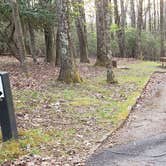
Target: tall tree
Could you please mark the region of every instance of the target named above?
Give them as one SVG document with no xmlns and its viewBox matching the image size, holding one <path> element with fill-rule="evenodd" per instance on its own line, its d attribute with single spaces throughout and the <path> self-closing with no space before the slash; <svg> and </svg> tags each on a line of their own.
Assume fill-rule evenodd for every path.
<svg viewBox="0 0 166 166">
<path fill-rule="evenodd" d="M 80 58 L 80 62 L 84 63 L 88 63 L 90 62 L 88 58 L 88 50 L 87 33 L 86 20 L 85 16 L 84 1 L 85 0 L 73 0 L 72 2 L 74 3 L 74 7 L 77 13 L 76 19 L 75 23 L 76 22 L 77 33 L 79 41 L 79 46 Z"/>
<path fill-rule="evenodd" d="M 151 0 L 148 0 L 148 4 L 149 12 L 148 11 L 149 15 L 149 30 L 151 33 L 152 29 L 152 24 L 151 13 L 151 9 L 152 3 L 151 5 Z"/>
<path fill-rule="evenodd" d="M 157 30 L 159 33 L 160 29 L 160 0 L 156 0 L 157 6 L 156 4 L 157 8 Z"/>
<path fill-rule="evenodd" d="M 138 3 L 138 12 L 137 27 L 137 32 L 136 47 L 136 57 L 141 59 L 142 57 L 143 59 L 142 55 L 141 40 L 142 28 L 143 18 L 142 20 L 143 6 L 143 0 L 139 0 Z"/>
<path fill-rule="evenodd" d="M 126 55 L 125 37 L 125 14 L 124 1 L 122 0 L 120 0 L 121 10 L 121 19 L 120 16 L 118 8 L 118 1 L 116 0 L 114 0 L 114 9 L 115 23 L 118 27 L 117 33 L 118 41 L 119 49 L 120 53 L 120 57 L 125 57 Z"/>
<path fill-rule="evenodd" d="M 22 28 L 20 19 L 19 10 L 18 4 L 17 0 L 10 0 L 12 8 L 12 14 L 14 22 L 15 28 L 15 33 L 16 31 L 15 37 L 16 35 L 17 44 L 19 51 L 19 56 L 21 64 L 21 66 L 24 72 L 27 72 L 26 63 L 25 61 L 26 55 L 25 43 L 24 42 Z"/>
<path fill-rule="evenodd" d="M 55 58 L 54 45 L 54 41 L 53 34 L 54 36 L 53 27 L 51 25 L 47 24 L 46 26 L 45 24 L 44 31 L 45 40 L 46 52 L 46 56 L 45 61 L 49 63 L 55 64 Z"/>
<path fill-rule="evenodd" d="M 111 18 L 109 11 L 109 0 L 97 0 L 95 1 L 96 9 L 96 20 L 97 38 L 97 56 L 96 65 L 103 66 L 107 66 L 111 61 L 112 51 L 111 53 L 110 46 L 110 16 Z"/>
<path fill-rule="evenodd" d="M 135 1 L 134 0 L 130 0 L 130 13 L 131 23 L 131 27 L 135 28 L 136 26 L 136 19 L 135 6 Z"/>
<path fill-rule="evenodd" d="M 121 21 L 120 26 L 121 24 L 120 29 L 120 34 L 119 35 L 121 36 L 119 36 L 121 39 L 121 45 L 122 49 L 121 47 L 122 51 L 121 49 L 121 55 L 122 57 L 126 57 L 126 44 L 125 37 L 126 39 L 125 35 L 125 31 L 126 19 L 126 13 L 124 4 L 124 0 L 120 0 L 121 12 Z"/>
<path fill-rule="evenodd" d="M 56 1 L 57 5 L 58 15 L 57 14 L 58 19 L 58 23 L 60 43 L 60 50 L 61 64 L 59 76 L 58 80 L 61 81 L 68 83 L 72 83 L 81 82 L 81 79 L 77 68 L 74 60 L 71 43 L 70 24 L 69 15 L 70 17 L 70 0 L 58 0 Z"/>
<path fill-rule="evenodd" d="M 164 1 L 162 0 L 160 0 L 160 34 L 161 38 L 160 43 L 160 55 L 161 57 L 165 56 L 164 45 Z"/>
<path fill-rule="evenodd" d="M 34 64 L 35 63 L 37 62 L 36 53 L 36 48 L 35 37 L 34 26 L 33 28 L 30 18 L 28 21 L 28 26 L 30 41 L 30 50 L 33 60 Z M 29 0 L 27 2 L 28 8 L 31 8 L 31 5 Z"/>
<path fill-rule="evenodd" d="M 156 15 L 157 17 L 156 6 L 156 0 L 153 0 L 153 9 L 154 7 L 153 11 L 154 9 L 153 20 L 153 26 L 154 24 L 153 29 L 155 33 L 157 29 L 156 27 L 157 21 Z"/>
<path fill-rule="evenodd" d="M 55 50 L 54 35 L 54 26 L 55 24 L 49 22 L 45 22 L 43 29 L 44 29 L 45 45 L 46 54 L 45 61 L 52 64 L 55 64 L 55 58 L 56 54 Z M 51 9 L 54 4 L 55 3 L 51 0 L 47 1 L 39 0 L 39 4 L 43 9 L 46 8 L 49 10 L 47 11 L 51 11 Z"/>
<path fill-rule="evenodd" d="M 33 27 L 30 22 L 28 22 L 28 26 L 30 39 L 30 49 L 33 60 L 34 64 L 35 63 L 37 62 L 36 53 L 36 48 L 35 37 L 35 33 Z"/>
</svg>

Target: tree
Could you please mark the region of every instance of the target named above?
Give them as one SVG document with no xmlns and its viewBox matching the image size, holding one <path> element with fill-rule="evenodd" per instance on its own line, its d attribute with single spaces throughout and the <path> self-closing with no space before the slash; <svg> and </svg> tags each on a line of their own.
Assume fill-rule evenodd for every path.
<svg viewBox="0 0 166 166">
<path fill-rule="evenodd" d="M 36 53 L 36 48 L 35 37 L 34 26 L 33 28 L 30 18 L 28 21 L 28 26 L 30 41 L 30 50 L 33 60 L 34 64 L 35 63 L 37 62 Z M 31 8 L 31 5 L 29 0 L 27 1 L 28 7 L 29 8 Z"/>
<path fill-rule="evenodd" d="M 109 0 L 100 0 L 102 1 L 97 0 L 95 1 L 96 9 L 96 20 L 97 38 L 97 56 L 96 65 L 102 66 L 106 66 L 111 63 L 111 59 L 112 53 L 110 47 L 110 17 L 109 4 Z"/>
<path fill-rule="evenodd" d="M 56 57 L 54 38 L 54 29 L 55 23 L 49 22 L 51 21 L 46 21 L 45 23 L 44 21 L 43 27 L 44 31 L 45 43 L 45 48 L 46 52 L 45 61 L 48 63 L 55 64 L 55 55 Z M 39 4 L 43 10 L 45 7 L 47 10 L 51 12 L 52 8 L 54 8 L 53 5 L 54 7 L 54 2 L 51 0 L 47 1 L 39 0 Z"/>
<path fill-rule="evenodd" d="M 46 26 L 45 24 L 44 31 L 45 40 L 46 50 L 46 56 L 45 60 L 47 63 L 51 63 L 54 64 L 55 62 L 55 58 L 54 45 L 54 41 L 53 36 L 54 32 L 53 31 L 53 27 L 51 25 L 47 24 Z"/>
<path fill-rule="evenodd" d="M 160 0 L 160 33 L 161 37 L 160 44 L 160 57 L 161 57 L 165 56 L 164 45 L 164 1 L 162 0 Z"/>
<path fill-rule="evenodd" d="M 153 4 L 154 10 L 153 19 L 154 25 L 153 30 L 156 31 L 157 29 L 156 27 L 157 21 L 156 13 L 157 15 L 156 10 L 156 0 L 153 0 Z"/>
<path fill-rule="evenodd" d="M 126 57 L 126 53 L 125 38 L 125 14 L 124 1 L 122 0 L 120 0 L 121 10 L 121 19 L 120 17 L 118 8 L 118 4 L 117 0 L 114 0 L 114 10 L 115 20 L 115 24 L 116 24 L 118 28 L 117 32 L 118 42 L 120 54 L 120 57 Z"/>
<path fill-rule="evenodd" d="M 135 1 L 134 0 L 130 0 L 130 13 L 131 23 L 131 27 L 135 28 L 136 26 L 136 20 L 135 7 Z"/>
<path fill-rule="evenodd" d="M 17 42 L 18 50 L 19 50 L 19 54 L 21 65 L 22 68 L 25 73 L 27 71 L 26 67 L 26 63 L 25 61 L 26 55 L 25 44 L 24 42 L 22 28 L 20 18 L 18 4 L 17 0 L 10 0 L 12 8 L 12 14 L 14 22 L 15 28 L 15 32 L 16 32 L 15 34 Z"/>
<path fill-rule="evenodd" d="M 30 49 L 33 60 L 34 64 L 35 63 L 37 62 L 36 55 L 36 49 L 35 36 L 34 30 L 30 22 L 29 21 L 28 25 L 30 40 Z"/>
<path fill-rule="evenodd" d="M 76 22 L 77 33 L 79 41 L 80 58 L 80 62 L 85 63 L 90 63 L 90 62 L 88 58 L 88 50 L 87 35 L 87 31 L 85 15 L 84 2 L 83 0 L 76 0 L 72 1 L 74 5 L 74 7 L 77 13 L 76 19 L 75 23 Z"/>
<path fill-rule="evenodd" d="M 137 27 L 137 32 L 136 47 L 136 57 L 141 59 L 142 58 L 142 54 L 141 41 L 142 26 L 143 22 L 142 18 L 143 6 L 143 0 L 139 0 L 138 3 L 139 1 L 138 6 L 138 12 Z"/>
<path fill-rule="evenodd" d="M 148 4 L 149 12 L 149 30 L 151 33 L 152 29 L 152 25 L 151 12 L 151 0 L 148 0 Z"/>
<path fill-rule="evenodd" d="M 121 38 L 120 42 L 121 42 L 120 46 L 122 47 L 121 50 L 121 57 L 126 57 L 126 46 L 125 35 L 125 31 L 126 17 L 126 13 L 124 4 L 124 0 L 120 0 L 121 10 L 121 24 L 119 25 L 121 25 L 119 34 L 119 38 Z"/>
<path fill-rule="evenodd" d="M 79 73 L 74 60 L 71 43 L 70 24 L 69 15 L 70 17 L 70 1 L 68 0 L 57 0 L 58 19 L 59 36 L 60 40 L 60 50 L 61 64 L 59 76 L 58 80 L 61 81 L 68 83 L 75 83 L 80 82 L 82 81 L 80 77 Z"/>
</svg>

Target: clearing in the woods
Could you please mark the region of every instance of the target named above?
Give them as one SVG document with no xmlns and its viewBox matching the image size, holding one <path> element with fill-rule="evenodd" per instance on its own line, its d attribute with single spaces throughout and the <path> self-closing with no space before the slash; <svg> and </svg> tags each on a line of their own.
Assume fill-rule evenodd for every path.
<svg viewBox="0 0 166 166">
<path fill-rule="evenodd" d="M 83 165 L 88 156 L 96 150 L 97 148 L 102 147 L 102 143 L 106 140 L 108 136 L 120 126 L 128 116 L 132 107 L 141 93 L 153 72 L 159 70 L 159 64 L 155 62 L 149 62 L 137 61 L 132 59 L 122 60 L 118 60 L 118 67 L 115 71 L 115 74 L 118 81 L 118 84 L 111 85 L 106 82 L 106 69 L 101 67 L 94 67 L 93 63 L 79 66 L 80 72 L 84 79 L 84 82 L 76 85 L 71 84 L 69 85 L 63 84 L 56 81 L 59 69 L 42 63 L 38 65 L 33 65 L 30 61 L 28 65 L 30 70 L 28 79 L 20 70 L 18 63 L 13 59 L 12 61 L 5 57 L 0 59 L 0 70 L 8 71 L 10 74 L 16 114 L 19 133 L 19 141 L 12 141 L 2 144 L 0 148 L 0 163 L 9 164 L 11 160 L 19 158 L 21 159 L 15 161 L 15 164 L 33 162 L 34 159 L 35 165 L 41 165 L 41 163 L 49 163 L 53 162 L 56 165 Z M 145 121 L 141 119 L 139 124 L 135 124 L 134 131 L 143 126 Z M 155 89 L 156 85 L 150 84 Z M 123 140 L 128 140 L 127 135 Z M 148 94 L 151 95 L 151 87 Z M 149 104 L 149 108 L 154 105 Z M 92 58 L 91 62 L 95 62 Z M 8 162 L 4 163 L 6 159 Z M 150 123 L 148 120 L 147 125 Z M 145 115 L 139 115 L 143 117 Z M 21 156 L 27 156 L 22 158 Z"/>
</svg>

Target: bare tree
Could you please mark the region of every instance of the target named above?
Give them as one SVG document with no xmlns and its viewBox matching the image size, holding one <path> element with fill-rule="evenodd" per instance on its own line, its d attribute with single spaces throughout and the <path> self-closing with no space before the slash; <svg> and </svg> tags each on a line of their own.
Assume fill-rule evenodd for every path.
<svg viewBox="0 0 166 166">
<path fill-rule="evenodd" d="M 136 26 L 136 19 L 135 6 L 135 0 L 130 0 L 130 15 L 131 21 L 131 25 L 134 29 Z"/>
<path fill-rule="evenodd" d="M 141 59 L 142 57 L 143 59 L 142 55 L 141 40 L 142 26 L 143 21 L 142 17 L 143 9 L 143 0 L 139 0 L 138 3 L 139 1 L 138 6 L 138 12 L 137 27 L 137 33 L 136 48 L 136 57 Z"/>
<path fill-rule="evenodd" d="M 77 12 L 78 13 L 76 19 L 76 23 L 77 33 L 79 41 L 79 45 L 80 57 L 80 62 L 85 63 L 90 63 L 89 59 L 88 58 L 88 50 L 87 33 L 86 20 L 85 16 L 84 1 L 85 0 L 73 0 L 74 8 Z"/>
<path fill-rule="evenodd" d="M 108 6 L 108 0 L 100 0 L 102 1 L 96 0 L 96 20 L 97 38 L 97 56 L 96 65 L 105 66 L 107 66 L 108 62 L 109 64 L 111 60 L 111 51 L 107 49 L 110 44 L 110 40 L 109 39 L 110 35 L 108 27 L 110 19 L 109 11 Z"/>
<path fill-rule="evenodd" d="M 118 41 L 119 48 L 120 52 L 120 57 L 126 57 L 126 53 L 125 38 L 125 14 L 124 1 L 122 0 L 120 0 L 121 10 L 121 19 L 120 16 L 118 8 L 118 1 L 116 0 L 114 0 L 114 9 L 115 23 L 118 27 L 117 33 Z"/>
<path fill-rule="evenodd" d="M 36 49 L 35 36 L 34 27 L 32 25 L 31 20 L 28 20 L 28 26 L 30 41 L 30 50 L 33 60 L 34 64 L 35 63 L 37 62 L 36 53 Z M 30 9 L 31 7 L 31 5 L 29 0 L 27 0 L 27 4 Z"/>
<path fill-rule="evenodd" d="M 57 0 L 56 3 L 57 3 L 58 13 L 58 24 L 59 32 L 60 44 L 60 48 L 61 66 L 58 80 L 61 81 L 68 83 L 72 83 L 81 82 L 81 79 L 77 68 L 74 59 L 72 49 L 71 41 L 70 26 L 69 14 L 70 6 L 70 1 L 68 0 Z"/>
<path fill-rule="evenodd" d="M 162 0 L 160 0 L 160 33 L 161 37 L 160 44 L 160 55 L 161 57 L 165 56 L 164 45 L 164 1 Z"/>
<path fill-rule="evenodd" d="M 54 43 L 55 45 L 54 40 L 54 33 L 53 26 L 47 24 L 46 26 L 45 24 L 44 31 L 45 40 L 46 52 L 46 56 L 45 61 L 52 64 L 55 64 L 55 54 Z"/>
<path fill-rule="evenodd" d="M 18 4 L 17 0 L 10 0 L 12 8 L 12 14 L 14 22 L 15 28 L 15 32 L 16 32 L 15 34 L 17 42 L 17 44 L 19 51 L 19 57 L 21 65 L 22 68 L 24 72 L 27 72 L 26 63 L 25 61 L 26 55 L 25 43 L 24 42 L 22 28 L 20 19 L 19 10 Z"/>
<path fill-rule="evenodd" d="M 156 0 L 153 0 L 153 6 L 154 10 L 153 8 L 154 12 L 153 17 L 153 22 L 154 26 L 153 24 L 153 30 L 156 31 L 157 30 L 156 26 L 157 22 L 157 17 L 156 19 L 157 14 L 156 9 Z"/>
<path fill-rule="evenodd" d="M 148 11 L 149 15 L 149 30 L 151 33 L 152 29 L 152 24 L 151 13 L 151 9 L 152 3 L 151 5 L 151 0 L 148 0 L 148 4 L 149 12 Z"/>
</svg>

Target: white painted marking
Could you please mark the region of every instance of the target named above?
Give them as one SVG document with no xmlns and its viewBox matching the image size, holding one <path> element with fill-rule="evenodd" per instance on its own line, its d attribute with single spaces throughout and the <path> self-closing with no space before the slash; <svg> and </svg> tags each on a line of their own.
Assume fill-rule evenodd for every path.
<svg viewBox="0 0 166 166">
<path fill-rule="evenodd" d="M 1 93 L 0 98 L 4 98 L 4 91 L 3 87 L 2 78 L 0 76 L 0 95 Z"/>
</svg>

